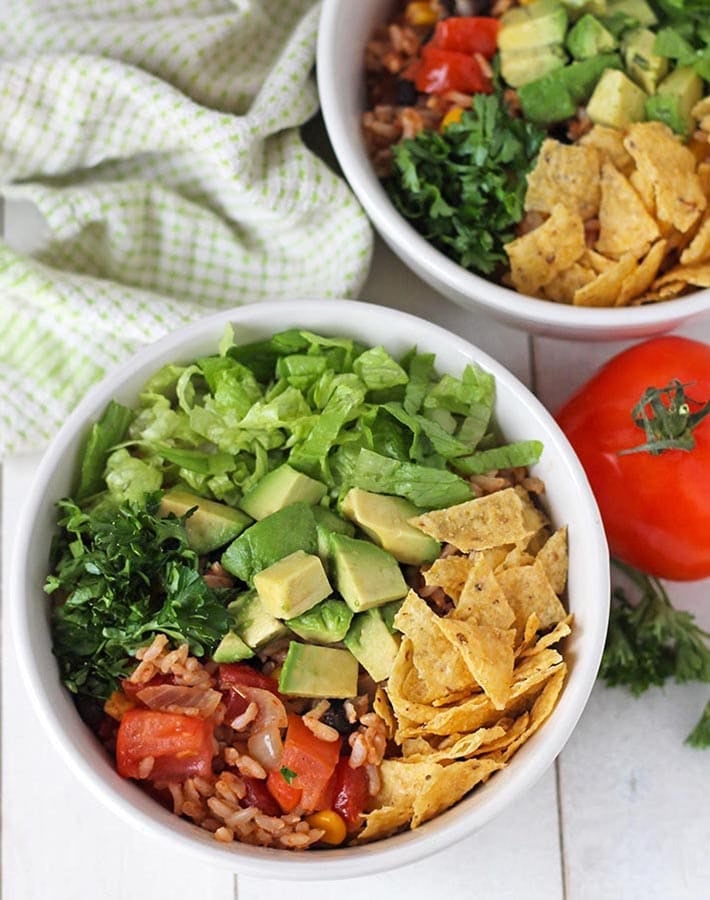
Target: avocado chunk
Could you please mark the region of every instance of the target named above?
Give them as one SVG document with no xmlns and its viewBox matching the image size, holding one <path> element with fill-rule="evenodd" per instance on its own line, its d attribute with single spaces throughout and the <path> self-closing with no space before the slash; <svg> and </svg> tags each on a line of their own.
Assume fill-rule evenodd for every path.
<svg viewBox="0 0 710 900">
<path fill-rule="evenodd" d="M 326 485 L 294 469 L 287 464 L 283 464 L 268 473 L 250 490 L 245 494 L 240 503 L 241 508 L 254 519 L 261 520 L 280 509 L 299 501 L 314 504 L 320 502 L 327 490 Z"/>
<path fill-rule="evenodd" d="M 574 115 L 579 105 L 585 103 L 592 93 L 601 77 L 607 69 L 621 67 L 621 61 L 618 53 L 602 54 L 586 60 L 574 62 L 557 71 L 525 85 L 518 90 L 521 107 L 526 118 L 539 124 L 547 125 L 567 119 Z"/>
<path fill-rule="evenodd" d="M 267 611 L 277 618 L 287 619 L 295 617 L 309 609 L 330 595 L 331 587 L 320 559 L 317 555 L 308 554 L 301 550 L 297 551 L 277 561 L 254 576 L 254 584 L 260 599 Z"/>
<path fill-rule="evenodd" d="M 568 12 L 571 18 L 574 20 L 585 14 L 590 14 L 596 16 L 604 15 L 607 11 L 607 0 L 561 0 Z"/>
<path fill-rule="evenodd" d="M 378 607 L 356 614 L 344 641 L 345 645 L 376 683 L 389 677 L 399 648 L 400 637 L 389 630 Z"/>
<path fill-rule="evenodd" d="M 686 140 L 695 129 L 695 120 L 691 111 L 703 96 L 703 81 L 691 67 L 678 67 L 659 84 L 656 94 L 646 100 L 645 107 L 646 118 L 663 122 Z"/>
<path fill-rule="evenodd" d="M 587 105 L 587 114 L 593 123 L 621 129 L 634 122 L 643 121 L 645 117 L 645 105 L 647 94 L 621 71 L 608 69 L 601 76 Z"/>
<path fill-rule="evenodd" d="M 533 48 L 563 43 L 567 29 L 568 17 L 565 7 L 557 0 L 534 0 L 534 2 L 508 10 L 501 16 L 501 25 L 498 35 L 498 46 L 501 51 Z"/>
<path fill-rule="evenodd" d="M 316 525 L 311 506 L 304 502 L 298 502 L 284 508 L 251 525 L 230 544 L 222 555 L 221 562 L 226 570 L 251 586 L 255 575 L 280 559 L 298 550 L 311 554 L 317 553 L 318 539 Z"/>
<path fill-rule="evenodd" d="M 408 520 L 420 514 L 418 508 L 404 498 L 389 495 L 372 493 L 358 488 L 351 488 L 342 502 L 342 512 L 359 526 L 374 542 L 394 556 L 399 562 L 415 565 L 431 562 L 439 556 L 441 548 L 440 543 L 409 523 Z"/>
<path fill-rule="evenodd" d="M 335 533 L 341 533 L 354 537 L 355 531 L 354 525 L 331 510 L 321 506 L 314 506 L 312 509 L 316 524 L 318 543 L 318 554 L 324 561 L 330 556 L 330 534 Z"/>
<path fill-rule="evenodd" d="M 199 555 L 208 553 L 225 545 L 238 536 L 252 521 L 245 513 L 219 502 L 207 499 L 178 488 L 174 488 L 163 494 L 158 513 L 163 517 L 172 514 L 182 517 L 191 509 L 197 507 L 185 521 L 186 534 L 189 546 Z"/>
<path fill-rule="evenodd" d="M 622 47 L 625 69 L 630 78 L 634 81 L 648 94 L 653 94 L 660 80 L 664 78 L 668 71 L 669 63 L 667 59 L 654 53 L 655 33 L 647 28 L 639 28 L 627 33 L 623 38 Z"/>
<path fill-rule="evenodd" d="M 330 644 L 342 641 L 349 629 L 353 616 L 353 612 L 342 599 L 330 598 L 324 600 L 298 616 L 287 620 L 288 628 L 305 641 L 321 644 Z"/>
<path fill-rule="evenodd" d="M 658 21 L 656 14 L 646 0 L 611 0 L 607 5 L 607 16 L 612 17 L 621 14 L 628 18 L 636 21 L 641 26 L 646 27 L 656 25 Z"/>
<path fill-rule="evenodd" d="M 359 668 L 357 659 L 346 649 L 319 646 L 291 641 L 279 678 L 279 691 L 284 694 L 313 698 L 345 699 L 357 696 L 357 689 Z"/>
<path fill-rule="evenodd" d="M 264 606 L 256 591 L 252 589 L 241 594 L 226 607 L 233 623 L 233 629 L 251 649 L 257 650 L 271 642 L 285 636 L 288 632 L 286 625 L 280 620 L 271 614 Z"/>
<path fill-rule="evenodd" d="M 576 23 L 567 35 L 567 47 L 574 58 L 578 60 L 585 60 L 613 50 L 617 48 L 617 41 L 613 34 L 607 30 L 599 20 L 590 14 L 584 14 Z"/>
<path fill-rule="evenodd" d="M 340 534 L 332 534 L 331 539 L 331 549 L 337 589 L 354 613 L 406 596 L 407 586 L 398 563 L 392 555 L 369 541 L 350 537 Z"/>
<path fill-rule="evenodd" d="M 214 662 L 219 663 L 231 663 L 240 661 L 254 656 L 254 652 L 242 639 L 235 631 L 230 630 L 221 640 L 214 652 L 213 657 Z"/>
<path fill-rule="evenodd" d="M 505 81 L 510 85 L 516 88 L 556 70 L 564 66 L 567 61 L 567 55 L 561 45 L 554 45 L 500 52 L 501 73 Z"/>
</svg>

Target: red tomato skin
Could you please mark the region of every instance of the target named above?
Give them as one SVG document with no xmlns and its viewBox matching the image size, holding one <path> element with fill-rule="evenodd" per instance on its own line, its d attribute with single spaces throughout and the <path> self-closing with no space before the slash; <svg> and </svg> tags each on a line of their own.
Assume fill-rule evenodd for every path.
<svg viewBox="0 0 710 900">
<path fill-rule="evenodd" d="M 272 770 L 267 774 L 266 786 L 272 796 L 276 801 L 280 807 L 282 812 L 287 814 L 293 811 L 300 803 L 302 791 L 298 788 L 287 782 L 280 770 Z"/>
<path fill-rule="evenodd" d="M 247 807 L 251 806 L 256 807 L 262 811 L 265 815 L 272 816 L 279 816 L 281 813 L 281 809 L 278 803 L 268 789 L 265 781 L 246 776 L 241 776 L 246 790 L 245 796 L 241 802 L 242 806 Z"/>
<path fill-rule="evenodd" d="M 654 456 L 646 451 L 620 456 L 618 452 L 645 443 L 645 432 L 634 424 L 631 412 L 647 387 L 664 387 L 676 378 L 687 386 L 686 395 L 702 404 L 710 400 L 710 346 L 678 335 L 651 339 L 635 345 L 612 358 L 562 406 L 555 416 L 583 464 L 600 509 L 612 556 L 649 574 L 672 581 L 687 581 L 710 577 L 710 415 L 694 428 L 695 447 L 692 451 L 669 450 Z"/>
<path fill-rule="evenodd" d="M 212 772 L 212 760 L 214 753 L 213 724 L 211 720 L 154 710 L 135 708 L 124 713 L 119 726 L 116 741 L 116 755 L 117 771 L 122 777 L 138 779 L 140 762 L 147 756 L 153 756 L 155 760 L 149 779 L 153 781 L 182 781 L 189 777 L 209 777 Z"/>
<path fill-rule="evenodd" d="M 479 53 L 487 59 L 492 59 L 497 49 L 497 38 L 500 27 L 500 20 L 492 17 L 451 17 L 438 21 L 434 35 L 430 43 L 440 48 L 469 54 Z"/>
<path fill-rule="evenodd" d="M 449 91 L 456 91 L 467 94 L 492 92 L 492 83 L 490 78 L 485 75 L 476 59 L 468 54 L 447 50 L 428 44 L 423 47 L 420 62 L 416 67 L 414 77 L 415 87 L 419 92 L 433 94 L 443 94 Z"/>
<path fill-rule="evenodd" d="M 368 799 L 368 781 L 364 767 L 351 768 L 349 764 L 349 757 L 341 757 L 336 768 L 334 779 L 334 797 L 332 807 L 345 821 L 350 831 L 360 824 L 362 814 Z"/>
<path fill-rule="evenodd" d="M 329 784 L 339 759 L 343 739 L 330 742 L 317 738 L 304 723 L 301 716 L 290 714 L 288 718 L 288 726 L 280 765 L 296 773 L 290 786 L 301 791 L 300 804 L 305 813 L 310 813 L 322 808 L 319 804 L 327 794 Z"/>
<path fill-rule="evenodd" d="M 224 663 L 219 665 L 219 678 L 220 688 L 246 686 L 269 690 L 279 697 L 278 684 L 275 679 L 258 671 L 253 667 L 245 663 Z"/>
</svg>

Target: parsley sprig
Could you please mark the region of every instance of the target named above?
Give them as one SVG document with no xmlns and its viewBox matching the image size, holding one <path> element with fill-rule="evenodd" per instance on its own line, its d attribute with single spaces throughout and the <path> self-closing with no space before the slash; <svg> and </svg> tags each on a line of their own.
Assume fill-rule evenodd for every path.
<svg viewBox="0 0 710 900">
<path fill-rule="evenodd" d="M 710 648 L 707 642 L 710 635 L 699 627 L 691 613 L 674 608 L 661 581 L 615 560 L 616 564 L 640 591 L 640 599 L 634 604 L 629 600 L 625 591 L 620 588 L 614 589 L 607 639 L 599 674 L 609 686 L 626 686 L 636 697 L 652 686 L 660 686 L 670 679 L 680 682 L 697 681 L 710 682 Z M 710 747 L 710 702 L 700 721 L 686 741 L 694 747 Z"/>
<path fill-rule="evenodd" d="M 474 95 L 472 108 L 463 114 L 460 122 L 451 124 L 442 132 L 425 130 L 393 147 L 394 172 L 386 182 L 386 188 L 395 205 L 417 230 L 435 246 L 466 268 L 484 274 L 490 274 L 508 262 L 503 245 L 515 237 L 515 225 L 523 219 L 526 176 L 541 146 L 544 132 L 520 118 L 512 117 L 499 95 Z"/>
<path fill-rule="evenodd" d="M 74 693 L 104 700 L 135 665 L 134 652 L 162 632 L 176 644 L 186 642 L 198 657 L 210 652 L 228 628 L 228 616 L 222 593 L 209 588 L 198 571 L 198 557 L 187 544 L 183 518 L 158 516 L 159 494 L 149 496 L 145 503 L 103 504 L 88 512 L 70 498 L 59 502 L 61 533 L 54 547 L 54 565 L 44 590 L 56 599 L 52 611 L 53 644 L 64 683 Z"/>
</svg>

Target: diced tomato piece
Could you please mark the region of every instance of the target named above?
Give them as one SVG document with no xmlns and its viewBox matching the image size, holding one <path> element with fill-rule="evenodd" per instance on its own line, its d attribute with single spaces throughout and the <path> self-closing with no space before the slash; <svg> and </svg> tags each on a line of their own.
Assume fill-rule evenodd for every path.
<svg viewBox="0 0 710 900">
<path fill-rule="evenodd" d="M 293 811 L 300 802 L 302 793 L 301 788 L 289 783 L 280 770 L 273 770 L 268 773 L 266 784 L 267 788 L 280 807 L 283 813 L 289 813 Z"/>
<path fill-rule="evenodd" d="M 319 804 L 323 798 L 327 799 L 327 787 L 339 760 L 342 738 L 329 742 L 317 738 L 304 723 L 302 717 L 292 714 L 288 718 L 288 726 L 280 765 L 294 773 L 294 778 L 289 786 L 301 790 L 300 804 L 306 814 L 322 808 Z"/>
<path fill-rule="evenodd" d="M 360 817 L 364 810 L 368 797 L 368 781 L 364 767 L 350 768 L 348 757 L 341 757 L 335 770 L 334 783 L 334 798 L 332 802 L 332 807 L 345 821 L 349 829 L 357 827 L 360 822 Z"/>
<path fill-rule="evenodd" d="M 244 807 L 251 806 L 256 807 L 265 814 L 271 816 L 279 816 L 282 810 L 279 804 L 269 790 L 265 781 L 246 776 L 241 776 L 247 792 L 241 802 Z"/>
<path fill-rule="evenodd" d="M 228 663 L 219 665 L 219 684 L 221 689 L 228 687 L 238 688 L 240 685 L 265 689 L 280 697 L 277 681 L 269 676 L 262 673 L 248 664 L 242 663 Z"/>
<path fill-rule="evenodd" d="M 500 27 L 500 20 L 492 17 L 451 17 L 441 20 L 437 23 L 434 35 L 430 43 L 434 46 L 444 49 L 469 54 L 479 53 L 487 59 L 491 59 L 495 55 L 497 48 L 497 38 Z"/>
<path fill-rule="evenodd" d="M 147 757 L 154 757 L 154 764 L 149 776 L 150 781 L 181 781 L 193 776 L 208 777 L 212 771 L 212 759 L 214 754 L 213 725 L 211 720 L 154 710 L 135 708 L 123 714 L 118 731 L 116 743 L 116 755 L 117 769 L 120 775 L 127 778 L 140 778 L 140 764 Z"/>
<path fill-rule="evenodd" d="M 455 91 L 468 94 L 492 92 L 492 81 L 483 71 L 475 57 L 455 51 L 446 50 L 427 43 L 422 50 L 421 59 L 414 78 L 416 89 L 420 92 L 432 94 L 443 94 L 449 91 Z"/>
</svg>

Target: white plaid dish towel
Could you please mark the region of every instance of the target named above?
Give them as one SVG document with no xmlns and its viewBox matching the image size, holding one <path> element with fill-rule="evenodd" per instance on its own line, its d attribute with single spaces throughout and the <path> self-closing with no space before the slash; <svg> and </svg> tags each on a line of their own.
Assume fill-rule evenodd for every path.
<svg viewBox="0 0 710 900">
<path fill-rule="evenodd" d="M 0 240 L 0 456 L 43 448 L 88 386 L 138 347 L 210 311 L 265 299 L 356 296 L 368 272 L 372 247 L 372 228 L 344 182 L 305 146 L 298 128 L 318 111 L 313 66 L 319 7 L 313 0 L 4 0 L 0 14 L 0 195 L 32 201 L 46 222 L 49 237 L 32 256 L 20 256 Z"/>
</svg>

